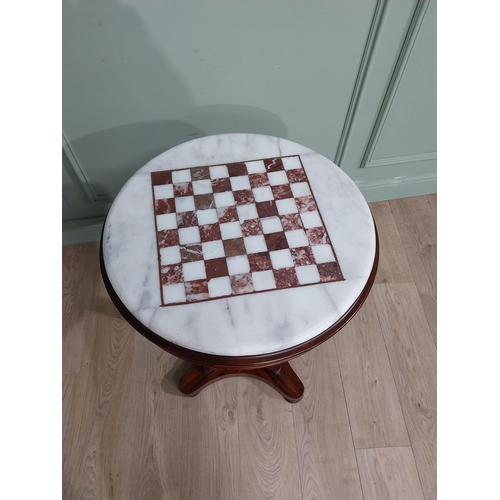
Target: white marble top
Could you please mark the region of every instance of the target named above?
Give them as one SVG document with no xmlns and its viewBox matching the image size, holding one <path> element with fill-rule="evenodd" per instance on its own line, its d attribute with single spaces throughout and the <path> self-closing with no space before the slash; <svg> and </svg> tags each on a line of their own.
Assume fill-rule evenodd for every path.
<svg viewBox="0 0 500 500">
<path fill-rule="evenodd" d="M 252 134 L 225 134 L 193 140 L 166 151 L 138 170 L 120 191 L 109 212 L 103 234 L 103 259 L 108 277 L 118 296 L 130 312 L 145 326 L 170 342 L 203 353 L 230 356 L 266 354 L 293 347 L 309 340 L 326 330 L 342 317 L 362 292 L 373 266 L 376 247 L 375 230 L 371 213 L 362 195 L 352 180 L 331 161 L 307 148 L 287 140 Z"/>
</svg>

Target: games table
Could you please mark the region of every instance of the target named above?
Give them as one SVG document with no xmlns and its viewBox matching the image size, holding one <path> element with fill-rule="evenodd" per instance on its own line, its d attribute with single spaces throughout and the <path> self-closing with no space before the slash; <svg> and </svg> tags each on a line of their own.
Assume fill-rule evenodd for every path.
<svg viewBox="0 0 500 500">
<path fill-rule="evenodd" d="M 100 251 L 101 271 L 108 293 L 121 314 L 138 332 L 169 353 L 193 363 L 178 383 L 183 394 L 194 396 L 209 384 L 223 377 L 239 375 L 255 377 L 270 384 L 292 403 L 299 402 L 305 389 L 288 362 L 330 338 L 354 316 L 366 298 L 374 282 L 378 261 L 378 241 L 376 227 L 367 203 L 353 181 L 330 160 L 301 145 L 275 137 L 251 134 L 224 134 L 192 140 L 162 153 L 137 171 L 123 187 L 112 204 L 103 228 Z"/>
</svg>

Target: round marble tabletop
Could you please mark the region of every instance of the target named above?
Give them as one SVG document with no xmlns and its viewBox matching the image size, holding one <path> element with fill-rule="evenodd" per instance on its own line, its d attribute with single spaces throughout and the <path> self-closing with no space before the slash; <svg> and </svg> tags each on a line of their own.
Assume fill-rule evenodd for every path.
<svg viewBox="0 0 500 500">
<path fill-rule="evenodd" d="M 139 169 L 123 187 L 114 201 L 105 222 L 101 243 L 102 263 L 110 285 L 121 303 L 141 325 L 174 346 L 209 355 L 224 356 L 255 356 L 283 351 L 310 341 L 343 319 L 365 290 L 376 266 L 377 243 L 375 225 L 366 201 L 352 180 L 330 160 L 301 145 L 279 138 L 250 134 L 226 134 L 195 139 L 164 152 Z"/>
</svg>

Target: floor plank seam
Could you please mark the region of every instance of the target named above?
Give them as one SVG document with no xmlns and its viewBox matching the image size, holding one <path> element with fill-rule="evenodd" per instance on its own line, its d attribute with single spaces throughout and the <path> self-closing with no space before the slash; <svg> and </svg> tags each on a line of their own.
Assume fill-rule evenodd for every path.
<svg viewBox="0 0 500 500">
<path fill-rule="evenodd" d="M 356 451 L 350 415 L 346 397 L 341 364 L 338 356 L 338 352 L 335 341 L 335 336 L 333 339 L 335 347 L 335 353 L 339 370 L 340 377 L 343 396 L 343 398 L 346 409 L 350 432 L 353 450 L 355 458 L 357 472 L 362 494 L 365 500 L 365 495 L 363 491 L 363 487 L 362 483 L 360 470 L 359 465 L 356 454 Z"/>
<path fill-rule="evenodd" d="M 382 339 L 386 354 L 389 364 L 391 371 L 392 381 L 396 390 L 397 399 L 399 404 L 399 409 L 401 413 L 405 425 L 406 433 L 411 445 L 411 439 L 408 427 L 407 419 L 406 419 L 400 394 L 396 380 L 394 367 L 391 358 L 387 344 L 386 339 L 386 334 L 384 334 L 384 330 L 382 322 L 380 318 L 378 307 L 376 300 L 374 302 L 375 309 L 380 330 L 382 334 Z M 384 284 L 385 285 L 376 285 L 377 287 L 382 286 L 388 286 Z"/>
</svg>

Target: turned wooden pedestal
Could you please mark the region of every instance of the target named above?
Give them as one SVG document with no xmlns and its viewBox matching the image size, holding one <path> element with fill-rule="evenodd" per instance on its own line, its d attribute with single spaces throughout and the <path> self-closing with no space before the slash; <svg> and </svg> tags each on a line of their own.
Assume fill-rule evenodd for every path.
<svg viewBox="0 0 500 500">
<path fill-rule="evenodd" d="M 278 391 L 285 399 L 291 403 L 297 403 L 302 399 L 304 391 L 304 387 L 300 379 L 293 370 L 288 362 L 283 363 L 264 368 L 245 369 L 217 368 L 199 365 L 192 365 L 181 378 L 179 382 L 179 389 L 185 394 L 189 396 L 196 396 L 204 388 L 220 379 L 235 376 L 244 376 L 251 377 L 265 382 Z"/>
</svg>

